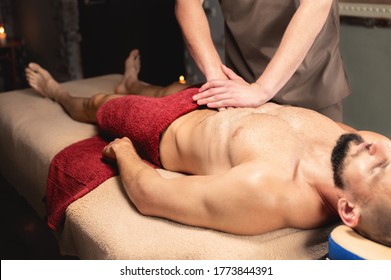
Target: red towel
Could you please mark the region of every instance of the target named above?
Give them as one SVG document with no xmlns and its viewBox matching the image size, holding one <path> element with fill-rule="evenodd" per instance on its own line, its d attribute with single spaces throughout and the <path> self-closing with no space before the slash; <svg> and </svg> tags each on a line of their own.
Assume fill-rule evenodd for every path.
<svg viewBox="0 0 391 280">
<path fill-rule="evenodd" d="M 199 89 L 191 88 L 169 96 L 161 98 L 150 98 L 131 95 L 109 101 L 102 106 L 97 114 L 98 126 L 105 136 L 116 137 L 122 137 L 126 136 L 130 138 L 139 154 L 143 159 L 161 168 L 158 151 L 160 136 L 166 127 L 179 117 L 197 108 L 197 104 L 191 98 Z M 67 207 L 77 199 L 83 196 L 111 177 L 118 175 L 118 171 L 115 165 L 105 162 L 101 154 L 102 150 L 109 142 L 110 137 L 106 140 L 99 136 L 81 141 L 71 145 L 58 153 L 51 162 L 47 182 L 46 202 L 48 217 L 48 225 L 53 230 L 58 230 L 63 223 Z"/>
<path fill-rule="evenodd" d="M 112 138 L 126 136 L 130 138 L 138 153 L 141 157 L 159 167 L 162 167 L 159 157 L 159 143 L 161 134 L 174 120 L 183 115 L 198 108 L 198 105 L 192 100 L 192 96 L 198 92 L 198 88 L 190 88 L 169 96 L 159 98 L 155 98 L 131 95 L 125 97 L 112 100 L 102 105 L 97 114 L 97 121 L 100 130 Z"/>
<path fill-rule="evenodd" d="M 83 196 L 108 179 L 118 174 L 117 167 L 103 163 L 101 153 L 103 149 L 108 143 L 100 137 L 96 136 L 76 143 L 66 148 L 57 154 L 50 163 L 49 174 L 47 181 L 46 205 L 48 216 L 48 225 L 53 230 L 58 230 L 63 221 L 66 209 L 72 202 Z"/>
</svg>

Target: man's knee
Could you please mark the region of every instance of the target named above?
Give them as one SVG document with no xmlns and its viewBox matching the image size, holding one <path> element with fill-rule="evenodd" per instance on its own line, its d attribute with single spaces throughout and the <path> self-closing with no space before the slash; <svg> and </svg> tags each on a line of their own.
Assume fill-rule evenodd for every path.
<svg viewBox="0 0 391 280">
<path fill-rule="evenodd" d="M 106 102 L 111 94 L 101 93 L 97 93 L 99 94 L 96 94 L 89 99 L 88 100 L 87 105 L 89 108 L 97 110 L 98 108 Z"/>
<path fill-rule="evenodd" d="M 96 121 L 96 114 L 101 105 L 102 105 L 107 101 L 110 94 L 103 93 L 99 93 L 83 101 L 83 107 L 81 111 L 77 111 L 73 113 L 75 114 L 79 114 L 74 116 L 73 117 L 80 120 L 84 122 L 90 122 L 95 123 Z"/>
</svg>

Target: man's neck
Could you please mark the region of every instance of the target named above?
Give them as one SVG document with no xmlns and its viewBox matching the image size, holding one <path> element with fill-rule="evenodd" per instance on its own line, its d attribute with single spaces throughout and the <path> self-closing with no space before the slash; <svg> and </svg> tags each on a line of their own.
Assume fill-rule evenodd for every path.
<svg viewBox="0 0 391 280">
<path fill-rule="evenodd" d="M 327 156 L 332 152 L 327 150 L 328 151 L 320 151 L 318 156 L 310 154 L 302 165 L 302 172 L 301 170 L 303 176 L 313 189 L 317 191 L 324 204 L 329 211 L 334 215 L 338 214 L 337 209 L 338 198 L 334 183 L 333 176 L 332 168 L 331 167 L 330 156 Z"/>
</svg>

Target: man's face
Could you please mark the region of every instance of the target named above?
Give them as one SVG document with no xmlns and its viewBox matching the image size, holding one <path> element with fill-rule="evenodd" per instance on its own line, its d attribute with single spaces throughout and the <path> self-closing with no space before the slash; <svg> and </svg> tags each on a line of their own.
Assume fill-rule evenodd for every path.
<svg viewBox="0 0 391 280">
<path fill-rule="evenodd" d="M 391 223 L 390 219 L 391 213 L 391 141 L 385 138 L 381 139 L 376 138 L 372 143 L 365 142 L 362 138 L 356 135 L 347 134 L 341 137 L 333 151 L 332 160 L 335 182 L 338 183 L 338 181 L 343 183 L 338 186 L 345 190 L 337 194 L 341 197 L 338 202 L 338 212 L 344 223 L 355 229 L 365 237 L 390 247 L 391 243 Z"/>
<path fill-rule="evenodd" d="M 361 197 L 369 199 L 379 190 L 388 190 L 385 192 L 389 193 L 391 188 L 391 141 L 382 139 L 372 143 L 367 143 L 359 136 L 355 134 L 342 135 L 337 145 L 339 146 L 334 149 L 333 157 L 342 157 L 342 160 L 338 161 L 334 169 L 335 170 L 342 170 L 339 175 L 343 183 L 348 186 L 353 186 L 354 192 Z M 343 153 L 337 156 L 335 153 Z"/>
</svg>

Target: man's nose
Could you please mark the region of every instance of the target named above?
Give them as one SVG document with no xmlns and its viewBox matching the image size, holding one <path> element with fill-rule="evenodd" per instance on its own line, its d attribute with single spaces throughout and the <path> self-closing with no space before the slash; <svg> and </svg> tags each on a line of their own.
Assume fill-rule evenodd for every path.
<svg viewBox="0 0 391 280">
<path fill-rule="evenodd" d="M 391 143 L 390 141 L 380 140 L 379 141 L 373 142 L 370 148 L 369 149 L 369 154 L 373 156 L 379 156 L 390 157 L 391 155 Z"/>
</svg>

